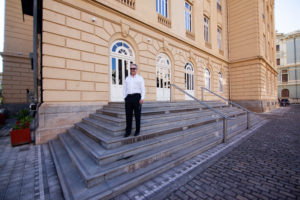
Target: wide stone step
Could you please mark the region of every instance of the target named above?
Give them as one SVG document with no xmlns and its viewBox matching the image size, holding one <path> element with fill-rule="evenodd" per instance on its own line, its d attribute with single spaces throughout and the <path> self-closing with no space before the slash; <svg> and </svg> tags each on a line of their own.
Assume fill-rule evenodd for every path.
<svg viewBox="0 0 300 200">
<path fill-rule="evenodd" d="M 185 124 L 183 123 L 189 121 L 194 121 L 194 119 L 203 119 L 213 117 L 217 117 L 216 113 L 209 111 L 211 112 L 206 112 L 194 113 L 190 114 L 186 113 L 181 115 L 181 114 L 170 116 L 159 117 L 150 119 L 146 119 L 142 118 L 141 123 L 141 131 L 145 131 L 151 129 L 159 129 L 160 127 L 167 126 L 174 126 L 172 125 L 177 123 L 181 124 Z M 109 124 L 100 120 L 93 118 L 84 118 L 83 122 L 88 124 L 108 133 L 109 134 L 115 136 L 119 136 L 124 135 L 125 131 L 126 125 L 125 123 L 119 127 L 118 124 L 112 124 L 114 123 Z M 244 114 L 244 111 L 240 110 L 223 109 L 222 112 L 227 115 L 232 116 L 237 115 Z M 132 127 L 134 132 L 135 128 L 135 123 L 133 123 Z"/>
<path fill-rule="evenodd" d="M 219 131 L 206 133 L 198 135 L 185 135 L 181 140 L 177 140 L 170 143 L 164 145 L 158 146 L 145 152 L 134 155 L 125 159 L 122 159 L 100 167 L 99 165 L 95 163 L 93 159 L 84 151 L 82 149 L 78 143 L 74 140 L 67 134 L 61 134 L 59 138 L 63 144 L 69 155 L 86 183 L 87 187 L 91 187 L 99 183 L 128 172 L 133 172 L 154 162 L 158 162 L 170 155 L 180 150 L 184 149 L 200 142 L 208 139 L 212 137 L 221 137 L 220 130 Z"/>
<path fill-rule="evenodd" d="M 82 148 L 86 150 L 89 155 L 91 155 L 95 162 L 96 162 L 100 165 L 104 165 L 114 161 L 126 158 L 133 155 L 147 151 L 156 147 L 157 146 L 169 143 L 182 138 L 188 135 L 198 134 L 200 132 L 210 132 L 217 129 L 222 130 L 223 126 L 222 122 L 218 122 L 217 124 L 209 124 L 194 128 L 189 129 L 184 131 L 180 131 L 142 141 L 130 144 L 124 145 L 118 148 L 108 150 L 104 148 L 96 141 L 86 135 L 79 130 L 74 128 L 68 130 L 68 132 L 73 138 L 75 140 L 79 143 Z M 247 128 L 245 124 L 245 128 L 244 128 L 243 123 L 246 124 L 246 119 L 245 117 L 242 117 L 234 119 L 228 121 L 228 135 L 233 131 L 231 130 L 238 128 L 240 125 L 243 130 Z M 132 139 L 135 140 L 135 137 Z"/>
<path fill-rule="evenodd" d="M 197 118 L 209 115 L 217 115 L 213 111 L 207 110 L 200 111 L 195 111 L 177 113 L 161 114 L 156 115 L 142 116 L 141 121 L 141 125 L 142 127 L 151 126 L 155 124 L 167 123 L 171 121 L 186 120 L 193 118 Z M 124 132 L 126 125 L 126 120 L 125 118 L 121 118 L 113 117 L 108 115 L 98 113 L 94 114 L 91 114 L 89 118 L 99 121 L 99 125 L 105 126 L 104 129 L 106 129 L 111 132 L 112 131 L 118 130 Z M 231 108 L 227 107 L 222 109 L 217 109 L 221 112 L 225 114 L 228 114 L 236 112 L 243 112 L 243 111 L 237 108 Z M 135 121 L 133 116 L 133 128 L 135 128 Z M 113 127 L 110 130 L 109 127 Z"/>
<path fill-rule="evenodd" d="M 68 132 L 73 138 L 75 140 L 79 143 L 82 148 L 86 150 L 99 165 L 103 165 L 138 154 L 143 152 L 148 151 L 161 145 L 164 145 L 174 141 L 179 140 L 187 136 L 192 136 L 196 134 L 210 132 L 215 131 L 221 128 L 220 122 L 219 124 L 210 124 L 199 127 L 193 128 L 187 130 L 181 131 L 176 132 L 142 141 L 124 145 L 118 148 L 108 150 L 102 147 L 98 142 L 87 136 L 79 130 L 74 128 L 70 129 Z"/>
<path fill-rule="evenodd" d="M 200 105 L 198 102 L 194 101 L 188 101 L 190 102 L 184 101 L 171 102 L 163 101 L 158 101 L 154 102 L 144 102 L 143 105 L 144 108 L 151 108 L 164 107 L 181 106 L 186 106 L 187 104 L 192 105 Z M 111 108 L 120 108 L 125 109 L 125 103 L 123 102 L 109 102 L 107 106 L 106 104 L 104 107 Z M 219 104 L 217 105 L 225 104 L 225 103 L 218 101 L 201 101 L 204 103 L 208 105 L 214 105 Z"/>
<path fill-rule="evenodd" d="M 141 114 L 142 116 L 153 115 L 161 114 L 176 113 L 183 112 L 201 110 L 205 110 L 209 108 L 203 106 L 199 104 L 194 104 L 186 105 L 187 104 L 180 106 L 161 107 L 149 108 L 147 109 L 142 106 Z M 99 113 L 102 113 L 108 115 L 116 117 L 125 118 L 125 109 L 118 108 L 120 109 L 114 108 L 104 108 L 96 111 Z M 229 107 L 225 104 L 221 103 L 219 104 L 214 105 L 211 107 L 218 108 Z"/>
<path fill-rule="evenodd" d="M 88 199 L 108 199 L 113 197 L 135 186 L 136 186 L 149 179 L 156 176 L 161 173 L 197 155 L 202 152 L 207 150 L 220 143 L 222 139 L 212 138 L 201 142 L 184 149 L 164 158 L 161 162 L 155 162 L 148 166 L 137 170 L 133 172 L 129 171 L 122 175 L 116 176 L 116 177 L 96 185 L 90 188 L 86 188 L 85 181 L 81 177 L 77 171 L 76 167 L 72 163 L 72 161 L 63 147 L 61 142 L 56 140 L 50 142 L 50 146 L 51 150 L 58 173 L 60 181 L 63 186 L 64 190 L 63 190 L 65 199 L 79 199 L 83 200 Z"/>
<path fill-rule="evenodd" d="M 75 126 L 83 132 L 94 139 L 102 144 L 104 148 L 109 149 L 115 148 L 123 145 L 124 144 L 128 144 L 133 143 L 137 141 L 147 140 L 161 135 L 167 134 L 178 131 L 183 130 L 194 127 L 203 125 L 214 122 L 220 120 L 219 116 L 213 115 L 215 116 L 210 116 L 203 118 L 186 121 L 177 122 L 173 123 L 173 122 L 166 125 L 163 124 L 160 128 L 153 128 L 145 130 L 141 129 L 140 135 L 134 138 L 134 140 L 130 138 L 123 138 L 123 136 L 112 137 L 105 131 L 101 130 L 101 126 L 97 128 L 96 123 L 92 123 L 91 120 L 86 120 L 85 123 L 77 123 Z"/>
</svg>

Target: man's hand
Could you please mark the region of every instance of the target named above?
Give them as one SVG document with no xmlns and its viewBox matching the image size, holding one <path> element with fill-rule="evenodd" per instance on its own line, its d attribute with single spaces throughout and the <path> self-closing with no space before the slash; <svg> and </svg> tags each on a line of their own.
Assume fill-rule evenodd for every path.
<svg viewBox="0 0 300 200">
<path fill-rule="evenodd" d="M 144 100 L 141 99 L 139 102 L 141 104 L 143 104 Z"/>
</svg>

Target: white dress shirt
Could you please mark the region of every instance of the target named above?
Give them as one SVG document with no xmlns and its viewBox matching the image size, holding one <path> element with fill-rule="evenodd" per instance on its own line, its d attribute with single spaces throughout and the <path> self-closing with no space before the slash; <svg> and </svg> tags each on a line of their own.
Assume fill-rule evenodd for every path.
<svg viewBox="0 0 300 200">
<path fill-rule="evenodd" d="M 143 77 L 142 77 L 137 74 L 133 77 L 130 75 L 126 77 L 125 83 L 123 87 L 123 98 L 125 99 L 128 94 L 132 94 L 139 93 L 141 94 L 141 99 L 144 100 L 145 96 L 145 88 L 144 81 Z"/>
</svg>

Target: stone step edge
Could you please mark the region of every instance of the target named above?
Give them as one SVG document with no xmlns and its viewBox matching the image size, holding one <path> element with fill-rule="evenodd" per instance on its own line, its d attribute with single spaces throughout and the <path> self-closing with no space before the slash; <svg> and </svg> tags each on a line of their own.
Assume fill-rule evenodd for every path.
<svg viewBox="0 0 300 200">
<path fill-rule="evenodd" d="M 149 170 L 146 172 L 140 171 L 134 174 L 129 174 L 126 183 L 124 177 L 122 177 L 122 181 L 118 183 L 114 181 L 118 178 L 110 180 L 107 184 L 107 182 L 102 185 L 98 185 L 91 189 L 98 191 L 103 190 L 103 186 L 110 187 L 107 190 L 100 194 L 93 194 L 89 191 L 90 189 L 83 189 L 86 194 L 82 194 L 80 198 L 75 198 L 72 192 L 77 192 L 72 190 L 73 186 L 72 185 L 63 174 L 64 174 L 64 170 L 68 170 L 65 168 L 59 168 L 61 162 L 58 157 L 54 158 L 56 166 L 58 166 L 56 169 L 58 173 L 60 182 L 61 182 L 65 185 L 61 188 L 68 188 L 63 191 L 65 199 L 74 199 L 78 200 L 91 199 L 91 198 L 96 199 L 108 199 L 113 197 L 149 179 L 189 159 L 190 159 L 198 154 L 203 152 L 222 142 L 217 140 L 216 142 L 208 144 L 204 146 L 200 149 L 194 149 L 186 154 L 184 158 L 180 156 L 174 158 L 173 157 L 171 161 L 167 161 L 166 164 L 162 164 L 158 167 L 149 166 L 150 170 L 144 168 L 143 167 L 144 171 Z M 70 162 L 68 168 L 76 168 Z M 55 151 L 55 148 L 51 148 L 52 151 Z M 56 157 L 55 153 L 52 154 Z M 80 184 L 79 182 L 76 184 Z"/>
<path fill-rule="evenodd" d="M 188 111 L 199 110 L 206 110 L 210 109 L 206 107 L 194 106 L 191 106 L 187 107 L 175 107 L 167 110 L 162 108 L 161 109 L 153 110 L 155 109 L 147 110 L 146 111 L 142 109 L 141 115 L 143 116 L 147 115 L 154 115 L 168 113 L 175 113 Z M 104 113 L 108 115 L 119 117 L 125 117 L 125 112 L 124 110 L 108 109 L 101 109 L 96 111 L 98 113 Z M 226 105 L 222 105 L 218 106 L 211 106 L 214 108 L 220 108 L 229 107 Z"/>
<path fill-rule="evenodd" d="M 181 144 L 179 148 L 178 144 L 177 146 L 163 149 L 162 150 L 158 152 L 154 152 L 146 157 L 140 156 L 141 158 L 133 160 L 128 162 L 124 162 L 121 166 L 116 166 L 118 167 L 114 169 L 110 169 L 110 174 L 115 172 L 118 171 L 117 174 L 118 174 L 120 170 L 117 170 L 117 169 L 125 167 L 129 165 L 131 166 L 134 163 L 141 162 L 141 160 L 145 160 L 147 157 L 152 158 L 154 154 L 158 154 L 155 157 L 158 155 L 165 154 L 162 152 L 168 152 L 172 154 L 181 149 L 183 144 Z M 89 177 L 84 175 L 84 172 L 80 172 L 80 174 L 82 174 L 87 183 L 87 186 L 90 187 L 96 184 L 99 184 L 100 181 L 103 181 L 105 178 L 105 174 L 108 174 L 108 171 L 100 172 L 100 173 L 96 175 L 95 174 L 91 176 L 91 178 L 89 178 Z M 209 135 L 215 132 L 215 131 L 211 133 L 200 137 L 192 137 L 195 139 L 190 140 L 189 141 L 187 137 L 185 140 L 187 141 L 184 144 L 185 146 L 190 144 L 195 145 L 195 141 L 202 141 Z M 68 149 L 65 150 L 67 150 L 69 155 L 79 168 L 78 167 L 79 170 L 83 168 L 85 167 L 79 167 L 81 162 L 79 158 L 76 158 L 76 157 L 75 153 L 68 151 Z M 234 129 L 238 129 L 242 128 L 238 125 L 234 124 L 232 125 L 237 127 Z M 102 179 L 98 177 L 103 176 L 104 176 L 104 178 Z M 243 129 L 238 131 L 242 131 L 246 129 L 242 127 Z M 245 124 L 245 122 L 242 122 L 242 124 Z M 69 153 L 73 153 L 73 155 L 71 154 Z M 220 129 L 217 130 L 220 131 Z M 62 143 L 64 143 L 63 140 Z"/>
<path fill-rule="evenodd" d="M 150 145 L 151 146 L 153 145 L 155 146 L 161 143 L 163 143 L 167 141 L 172 141 L 182 136 L 183 133 L 184 135 L 191 134 L 195 134 L 196 132 L 203 131 L 208 131 L 214 128 L 209 124 L 197 127 L 195 130 L 191 129 L 186 130 L 181 133 L 182 131 L 177 132 L 168 134 L 168 136 L 164 134 L 165 138 L 160 139 L 156 139 L 160 137 L 160 136 L 139 142 L 135 143 L 132 143 L 125 146 L 121 146 L 121 147 L 109 150 L 110 149 L 103 149 L 108 152 L 106 153 L 100 154 L 93 151 L 95 149 L 92 149 L 79 138 L 75 138 L 77 136 L 70 132 L 69 133 L 81 146 L 84 149 L 92 156 L 95 161 L 95 162 L 99 162 L 99 165 L 103 165 L 102 163 L 104 160 L 109 158 L 118 156 L 120 154 L 126 154 L 125 158 L 126 157 L 130 156 L 129 152 L 135 151 L 138 149 L 148 149 Z M 91 146 L 97 146 L 98 143 L 92 139 L 90 139 L 90 142 L 94 142 L 95 143 Z M 80 131 L 74 128 L 77 131 L 81 133 L 79 134 L 86 135 Z M 121 159 L 121 156 L 120 158 L 117 159 Z"/>
<path fill-rule="evenodd" d="M 112 167 L 106 165 L 105 169 L 101 170 L 101 167 L 93 162 L 92 158 L 90 158 L 90 162 L 94 163 L 93 171 L 89 171 L 89 168 L 85 165 L 87 157 L 84 158 L 84 159 L 77 156 L 77 153 L 82 153 L 88 156 L 81 148 L 76 146 L 77 150 L 72 148 L 70 141 L 66 139 L 67 135 L 63 134 L 59 136 L 60 141 L 63 145 L 69 156 L 76 167 L 79 173 L 85 181 L 87 187 L 89 188 L 109 179 L 111 179 L 115 177 L 125 173 L 124 169 L 133 169 L 133 166 L 135 166 L 142 162 L 147 160 L 151 161 L 150 166 L 154 162 L 158 162 L 165 159 L 166 156 L 175 154 L 182 149 L 183 146 L 192 146 L 214 137 L 216 137 L 211 133 L 200 137 L 196 137 L 192 140 L 185 139 L 185 143 L 176 142 L 180 145 L 170 146 L 162 146 L 159 151 L 152 149 L 151 152 L 145 152 L 130 160 L 121 160 L 118 166 L 112 162 Z M 73 143 L 77 143 L 75 140 Z"/>
<path fill-rule="evenodd" d="M 92 118 L 105 121 L 105 122 L 117 124 L 119 126 L 126 123 L 126 119 L 124 118 L 120 118 L 105 114 L 97 112 L 96 113 L 90 114 L 90 118 Z M 142 119 L 145 120 L 151 120 L 156 119 L 159 117 L 168 118 L 173 117 L 178 115 L 178 114 L 179 113 L 173 113 L 165 114 L 165 113 L 158 116 L 150 116 L 152 115 L 146 116 L 142 116 Z M 200 113 L 203 114 L 215 113 L 213 111 L 207 110 L 202 111 L 196 110 L 197 111 L 181 112 L 179 115 L 194 114 Z M 222 109 L 222 110 L 226 109 L 227 110 L 232 110 L 230 107 L 226 108 L 228 107 Z M 237 111 L 240 109 L 236 108 L 236 112 Z M 133 118 L 133 123 L 135 120 L 133 116 Z"/>
<path fill-rule="evenodd" d="M 170 116 L 167 115 L 159 117 L 154 117 L 150 119 L 146 119 L 142 118 L 142 121 L 150 121 L 147 123 L 141 123 L 141 126 L 145 128 L 151 126 L 160 124 L 173 122 L 177 121 L 188 120 L 195 118 L 195 116 L 191 116 L 199 114 L 200 115 L 196 117 L 198 118 L 204 118 L 211 115 L 215 115 L 217 114 L 211 111 L 204 111 L 206 112 L 202 112 L 198 113 L 196 112 L 190 113 L 188 112 L 179 116 L 174 115 Z M 110 131 L 116 132 L 125 131 L 126 123 L 125 117 L 123 121 L 124 122 L 117 121 L 119 122 L 110 121 L 109 123 L 105 118 L 103 121 L 103 118 L 95 116 L 96 115 L 92 115 L 88 118 L 85 118 L 82 120 L 93 119 L 91 120 L 101 128 L 107 131 L 112 132 Z M 223 113 L 230 116 L 237 115 L 241 114 L 246 112 L 239 110 L 233 110 L 228 109 L 220 111 Z M 133 124 L 132 127 L 134 130 L 135 126 L 135 120 L 133 120 Z M 180 120 L 180 117 L 184 117 L 182 116 L 188 116 L 183 119 L 181 118 Z M 109 126 L 109 127 L 105 126 L 108 122 Z M 161 118 L 158 121 L 157 118 Z M 177 116 L 177 119 L 173 119 L 176 118 Z"/>
<path fill-rule="evenodd" d="M 125 124 L 124 126 L 120 126 L 109 124 L 108 124 L 97 119 L 91 118 L 85 118 L 81 121 L 83 122 L 100 129 L 104 131 L 104 132 L 108 132 L 114 136 L 120 136 L 120 134 L 124 134 L 125 132 Z M 155 121 L 152 123 L 146 123 L 141 124 L 142 130 L 140 131 L 148 131 L 149 129 L 153 129 L 154 127 L 158 128 L 163 126 L 165 124 L 175 123 L 185 121 L 191 121 L 195 120 L 195 117 L 191 116 L 189 118 L 181 119 L 183 118 L 171 119 L 163 119 Z M 235 111 L 223 112 L 223 113 L 231 117 L 233 116 L 237 116 L 243 114 L 245 114 L 245 112 L 241 110 L 237 110 L 239 111 Z M 211 117 L 217 115 L 214 113 L 205 113 L 208 115 L 201 115 L 196 119 L 203 119 Z M 134 131 L 135 129 L 135 125 L 133 122 L 132 130 Z"/>
</svg>

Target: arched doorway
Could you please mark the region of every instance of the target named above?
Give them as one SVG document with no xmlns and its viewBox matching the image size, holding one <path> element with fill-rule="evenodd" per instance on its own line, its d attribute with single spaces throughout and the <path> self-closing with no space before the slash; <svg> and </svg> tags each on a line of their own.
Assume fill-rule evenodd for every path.
<svg viewBox="0 0 300 200">
<path fill-rule="evenodd" d="M 282 89 L 281 93 L 281 97 L 284 98 L 289 98 L 289 90 L 287 89 Z"/>
<path fill-rule="evenodd" d="M 185 66 L 185 91 L 191 95 L 194 96 L 194 69 L 191 63 L 187 63 Z M 192 98 L 186 95 L 185 96 L 185 100 L 193 100 Z"/>
<path fill-rule="evenodd" d="M 171 63 L 169 58 L 166 54 L 162 53 L 161 53 L 157 56 L 156 63 L 156 76 L 157 88 L 156 86 L 157 101 L 169 101 L 170 99 L 170 92 L 171 72 Z"/>
<path fill-rule="evenodd" d="M 111 56 L 110 63 L 111 68 L 110 72 L 111 88 L 111 101 L 123 101 L 123 85 L 126 78 L 130 72 L 130 63 L 134 63 L 135 61 L 135 57 L 134 52 L 130 45 L 124 41 L 120 40 L 114 42 L 111 46 L 110 51 Z"/>
</svg>

